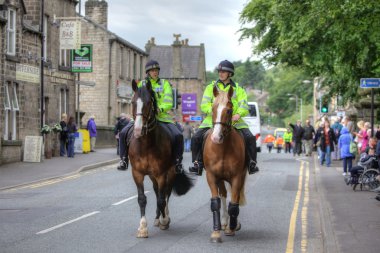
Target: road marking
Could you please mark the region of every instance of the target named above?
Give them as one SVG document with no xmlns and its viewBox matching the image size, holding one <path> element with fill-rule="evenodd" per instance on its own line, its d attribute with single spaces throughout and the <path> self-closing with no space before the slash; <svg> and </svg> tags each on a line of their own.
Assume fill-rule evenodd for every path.
<svg viewBox="0 0 380 253">
<path fill-rule="evenodd" d="M 139 195 L 135 195 L 133 196 L 128 198 L 120 201 L 113 204 L 111 205 L 116 206 L 122 204 L 133 199 L 137 198 L 138 196 Z M 150 192 L 151 191 L 145 191 L 144 193 L 146 194 Z"/>
<path fill-rule="evenodd" d="M 304 194 L 303 205 L 301 213 L 301 229 L 302 227 L 301 234 L 301 252 L 307 252 L 307 244 L 308 246 L 307 233 L 308 219 L 307 214 L 308 214 L 309 194 L 309 162 L 306 163 L 305 177 L 304 190 Z"/>
<path fill-rule="evenodd" d="M 65 226 L 72 223 L 89 217 L 101 212 L 97 211 L 94 211 L 96 212 L 89 213 L 77 218 L 64 223 L 62 223 L 58 225 L 42 231 L 35 233 L 38 234 L 44 234 L 52 231 Z"/>
<path fill-rule="evenodd" d="M 286 253 L 292 253 L 294 250 L 294 243 L 296 228 L 297 215 L 299 207 L 302 189 L 303 185 L 302 186 L 303 176 L 304 162 L 301 162 L 299 177 L 298 188 L 294 204 L 293 210 L 291 216 L 289 228 L 288 238 L 286 250 Z"/>
</svg>

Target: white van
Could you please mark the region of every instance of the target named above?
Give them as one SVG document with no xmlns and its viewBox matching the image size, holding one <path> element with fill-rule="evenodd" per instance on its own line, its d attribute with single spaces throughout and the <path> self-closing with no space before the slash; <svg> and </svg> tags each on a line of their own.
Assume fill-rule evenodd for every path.
<svg viewBox="0 0 380 253">
<path fill-rule="evenodd" d="M 242 119 L 247 123 L 251 132 L 256 138 L 256 146 L 257 152 L 261 152 L 261 146 L 262 142 L 261 137 L 261 124 L 259 108 L 257 102 L 248 102 L 249 110 L 249 115 L 248 115 Z"/>
</svg>

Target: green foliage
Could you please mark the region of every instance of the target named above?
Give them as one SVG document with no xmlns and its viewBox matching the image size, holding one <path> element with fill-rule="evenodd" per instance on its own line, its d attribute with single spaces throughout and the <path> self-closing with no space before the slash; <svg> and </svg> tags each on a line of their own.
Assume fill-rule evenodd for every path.
<svg viewBox="0 0 380 253">
<path fill-rule="evenodd" d="M 48 134 L 52 131 L 50 126 L 45 124 L 41 129 L 40 133 L 41 132 L 43 134 Z"/>
<path fill-rule="evenodd" d="M 251 0 L 243 9 L 240 19 L 243 26 L 241 39 L 250 38 L 255 44 L 255 52 L 261 55 L 268 63 L 276 65 L 281 63 L 290 66 L 302 67 L 311 76 L 320 76 L 325 78 L 323 85 L 329 88 L 329 96 L 341 95 L 344 101 L 352 100 L 358 97 L 359 79 L 363 77 L 380 77 L 380 21 L 379 17 L 380 11 L 380 1 L 366 0 L 349 1 L 345 0 L 307 0 L 299 1 L 277 0 Z"/>
</svg>

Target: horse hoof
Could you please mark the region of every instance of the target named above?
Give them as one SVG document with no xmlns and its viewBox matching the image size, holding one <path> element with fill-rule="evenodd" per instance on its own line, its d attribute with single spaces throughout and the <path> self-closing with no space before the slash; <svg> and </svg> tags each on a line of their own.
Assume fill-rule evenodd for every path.
<svg viewBox="0 0 380 253">
<path fill-rule="evenodd" d="M 159 226 L 160 229 L 163 230 L 167 230 L 169 227 L 169 223 L 166 225 L 164 225 L 160 223 Z"/>
<path fill-rule="evenodd" d="M 138 230 L 137 234 L 137 238 L 148 238 L 148 230 L 146 229 L 140 229 L 142 230 Z"/>
<path fill-rule="evenodd" d="M 211 235 L 210 242 L 215 243 L 221 243 L 222 241 L 220 233 L 220 231 L 213 231 Z"/>
<path fill-rule="evenodd" d="M 239 231 L 241 228 L 241 224 L 242 223 L 238 222 L 237 226 L 235 230 L 235 231 Z"/>
<path fill-rule="evenodd" d="M 222 224 L 221 226 L 221 230 L 225 231 L 227 227 L 227 225 L 226 224 Z"/>
<path fill-rule="evenodd" d="M 159 220 L 160 219 L 155 219 L 154 222 L 154 226 L 157 227 L 158 227 L 160 223 Z"/>
<path fill-rule="evenodd" d="M 230 228 L 226 228 L 224 232 L 226 236 L 234 236 L 235 234 L 235 230 L 231 230 Z"/>
</svg>

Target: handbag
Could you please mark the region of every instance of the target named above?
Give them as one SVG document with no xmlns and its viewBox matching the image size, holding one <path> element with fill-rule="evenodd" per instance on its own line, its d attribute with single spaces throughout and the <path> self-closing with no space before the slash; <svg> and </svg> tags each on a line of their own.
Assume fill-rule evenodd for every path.
<svg viewBox="0 0 380 253">
<path fill-rule="evenodd" d="M 358 147 L 356 143 L 352 140 L 352 137 L 350 141 L 349 151 L 351 154 L 356 155 L 357 155 L 358 151 Z"/>
</svg>

